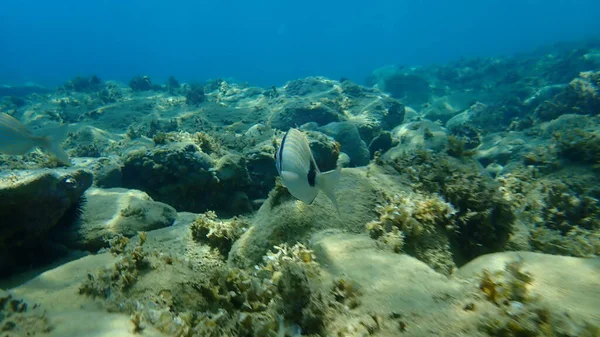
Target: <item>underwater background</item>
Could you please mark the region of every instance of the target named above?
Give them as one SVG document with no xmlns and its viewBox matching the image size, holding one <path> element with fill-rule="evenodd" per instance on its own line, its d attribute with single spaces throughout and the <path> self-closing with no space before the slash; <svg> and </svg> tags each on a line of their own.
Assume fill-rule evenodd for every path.
<svg viewBox="0 0 600 337">
<path fill-rule="evenodd" d="M 326 2 L 242 1 L 196 2 L 122 1 L 80 2 L 3 1 L 0 10 L 0 336 L 315 337 L 471 336 L 476 337 L 600 337 L 600 22 L 598 1 L 418 1 Z"/>
<path fill-rule="evenodd" d="M 462 57 L 503 56 L 531 50 L 546 44 L 592 37 L 600 28 L 597 15 L 600 11 L 600 4 L 593 0 L 568 0 L 448 1 L 306 1 L 301 3 L 269 0 L 253 1 L 179 1 L 175 4 L 158 0 L 84 2 L 72 0 L 52 2 L 28 0 L 5 2 L 1 5 L 0 24 L 2 53 L 0 67 L 0 83 L 17 84 L 28 81 L 46 85 L 57 85 L 77 75 L 96 74 L 102 78 L 124 81 L 135 75 L 144 74 L 162 82 L 172 75 L 184 81 L 230 78 L 260 86 L 282 85 L 290 79 L 317 75 L 336 79 L 346 77 L 360 84 L 373 69 L 390 64 L 413 66 L 456 61 Z"/>
</svg>

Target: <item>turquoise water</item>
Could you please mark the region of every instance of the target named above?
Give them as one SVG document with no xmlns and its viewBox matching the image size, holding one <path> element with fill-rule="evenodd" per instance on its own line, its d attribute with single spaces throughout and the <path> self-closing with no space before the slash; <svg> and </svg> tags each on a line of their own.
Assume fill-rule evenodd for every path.
<svg viewBox="0 0 600 337">
<path fill-rule="evenodd" d="M 49 85 L 59 84 L 77 75 L 96 74 L 102 78 L 125 81 L 135 75 L 145 74 L 160 82 L 173 75 L 184 81 L 229 77 L 260 86 L 280 85 L 295 78 L 318 75 L 337 79 L 344 77 L 359 83 L 374 69 L 388 64 L 423 65 L 452 61 L 463 57 L 504 55 L 530 50 L 544 44 L 589 37 L 600 33 L 599 2 L 592 0 L 510 1 L 315 1 L 291 2 L 271 0 L 251 1 L 109 1 L 89 2 L 70 0 L 50 1 L 4 1 L 0 6 L 0 43 L 2 51 L 0 66 L 0 83 L 16 84 L 28 81 Z"/>
</svg>

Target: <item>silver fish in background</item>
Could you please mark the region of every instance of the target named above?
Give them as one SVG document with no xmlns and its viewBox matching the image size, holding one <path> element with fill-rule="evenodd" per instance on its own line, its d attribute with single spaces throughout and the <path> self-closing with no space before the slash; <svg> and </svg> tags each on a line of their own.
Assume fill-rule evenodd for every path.
<svg viewBox="0 0 600 337">
<path fill-rule="evenodd" d="M 71 165 L 67 154 L 62 148 L 60 144 L 64 141 L 67 135 L 67 125 L 65 124 L 55 128 L 50 128 L 45 130 L 44 135 L 37 135 L 33 133 L 24 125 L 20 121 L 5 113 L 0 113 L 0 153 L 11 155 L 23 155 L 30 151 L 32 148 L 39 147 L 55 157 L 62 163 L 66 165 Z"/>
<path fill-rule="evenodd" d="M 275 155 L 276 166 L 284 185 L 293 196 L 307 204 L 311 204 L 318 194 L 319 190 L 323 191 L 329 198 L 339 212 L 337 201 L 334 190 L 341 176 L 341 166 L 335 169 L 327 172 L 321 173 L 316 164 L 314 157 L 304 134 L 297 129 L 291 128 L 284 136 L 278 150 Z"/>
</svg>

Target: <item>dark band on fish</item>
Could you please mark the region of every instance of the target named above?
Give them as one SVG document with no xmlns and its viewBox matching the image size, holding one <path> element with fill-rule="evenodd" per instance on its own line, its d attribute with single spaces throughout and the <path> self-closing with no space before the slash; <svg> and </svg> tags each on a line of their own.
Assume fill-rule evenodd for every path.
<svg viewBox="0 0 600 337">
<path fill-rule="evenodd" d="M 281 174 L 282 162 L 282 154 L 286 138 L 289 132 L 289 130 L 288 130 L 283 137 L 279 148 L 275 156 L 276 166 L 279 174 Z"/>
<path fill-rule="evenodd" d="M 316 170 L 316 168 L 314 163 L 311 159 L 310 162 L 310 168 L 307 174 L 307 179 L 310 186 L 313 187 L 315 186 Z"/>
</svg>

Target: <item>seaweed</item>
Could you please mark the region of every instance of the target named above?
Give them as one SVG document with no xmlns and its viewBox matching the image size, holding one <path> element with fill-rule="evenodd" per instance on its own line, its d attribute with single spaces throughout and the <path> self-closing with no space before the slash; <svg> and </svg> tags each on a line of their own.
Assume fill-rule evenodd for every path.
<svg viewBox="0 0 600 337">
<path fill-rule="evenodd" d="M 455 211 L 454 207 L 436 195 L 429 196 L 415 193 L 400 193 L 393 196 L 385 196 L 387 203 L 377 206 L 376 210 L 379 214 L 379 219 L 367 223 L 366 227 L 372 238 L 377 240 L 397 253 L 405 252 L 421 260 L 429 265 L 435 270 L 445 274 L 451 274 L 455 267 L 447 238 L 445 232 L 453 228 Z"/>
<path fill-rule="evenodd" d="M 448 236 L 457 252 L 462 253 L 462 258 L 469 260 L 477 256 L 487 253 L 501 250 L 508 241 L 516 216 L 510 203 L 504 199 L 497 183 L 486 173 L 480 172 L 473 160 L 466 158 L 459 162 L 450 157 L 425 150 L 418 150 L 410 154 L 406 153 L 386 163 L 391 165 L 394 169 L 408 178 L 411 182 L 414 189 L 428 193 L 437 193 L 456 210 L 452 226 L 448 230 Z"/>
<path fill-rule="evenodd" d="M 484 270 L 479 283 L 479 288 L 487 300 L 495 304 L 498 309 L 498 314 L 487 313 L 481 321 L 478 329 L 492 336 L 515 337 L 562 336 L 598 336 L 599 331 L 598 327 L 585 321 L 577 332 L 573 331 L 574 323 L 569 316 L 564 314 L 561 309 L 556 312 L 552 308 L 545 305 L 540 297 L 531 295 L 528 289 L 533 280 L 530 274 L 523 270 L 523 260 L 519 259 L 506 263 L 504 269 L 494 273 Z"/>
<path fill-rule="evenodd" d="M 192 237 L 197 241 L 206 242 L 212 247 L 218 249 L 221 254 L 226 258 L 233 244 L 249 227 L 249 223 L 245 220 L 241 218 L 235 217 L 228 221 L 223 221 L 217 220 L 216 214 L 212 211 L 208 211 L 203 214 L 199 215 L 190 226 Z"/>
<path fill-rule="evenodd" d="M 132 287 L 137 281 L 141 271 L 148 270 L 151 266 L 146 254 L 143 250 L 143 246 L 147 238 L 146 232 L 140 232 L 137 246 L 127 249 L 126 246 L 128 239 L 121 235 L 116 236 L 109 241 L 111 244 L 110 252 L 119 257 L 118 261 L 111 267 L 102 269 L 95 273 L 88 273 L 86 280 L 79 286 L 79 294 L 108 299 L 116 293 L 123 292 Z"/>
<path fill-rule="evenodd" d="M 555 134 L 556 145 L 558 154 L 562 157 L 577 163 L 592 165 L 595 170 L 600 171 L 600 134 L 580 129 L 573 129 L 563 132 L 559 132 Z"/>
</svg>

